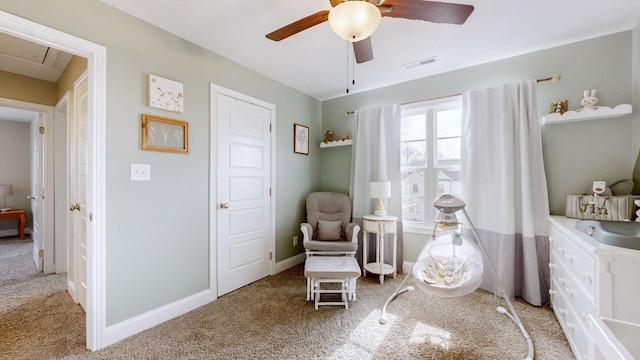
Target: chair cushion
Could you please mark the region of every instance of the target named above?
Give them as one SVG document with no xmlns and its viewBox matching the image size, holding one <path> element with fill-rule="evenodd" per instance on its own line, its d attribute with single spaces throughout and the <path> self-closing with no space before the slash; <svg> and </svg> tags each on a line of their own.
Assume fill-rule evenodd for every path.
<svg viewBox="0 0 640 360">
<path fill-rule="evenodd" d="M 343 278 L 358 278 L 362 274 L 358 262 L 354 257 L 348 256 L 309 256 L 305 262 L 304 273 L 305 277 L 310 277 L 323 279 L 332 278 L 336 279 Z"/>
<path fill-rule="evenodd" d="M 342 221 L 340 220 L 331 221 L 325 220 L 318 220 L 317 240 L 325 241 L 330 240 L 330 241 L 337 240 L 341 240 L 342 228 Z"/>
<path fill-rule="evenodd" d="M 318 251 L 330 251 L 335 252 L 358 251 L 358 242 L 342 241 L 328 241 L 310 240 L 304 244 L 305 250 Z"/>
<path fill-rule="evenodd" d="M 340 240 L 346 240 L 346 236 L 344 232 L 344 227 L 351 221 L 351 199 L 347 194 L 330 192 L 316 192 L 308 194 L 306 201 L 307 221 L 312 227 L 314 232 L 311 238 L 318 239 L 318 220 L 334 221 L 341 220 L 341 228 Z"/>
</svg>

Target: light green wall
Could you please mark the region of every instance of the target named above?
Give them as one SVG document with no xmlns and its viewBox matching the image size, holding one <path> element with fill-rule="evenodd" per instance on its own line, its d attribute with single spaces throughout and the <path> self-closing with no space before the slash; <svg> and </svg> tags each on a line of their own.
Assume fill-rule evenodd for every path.
<svg viewBox="0 0 640 360">
<path fill-rule="evenodd" d="M 320 102 L 312 98 L 95 0 L 22 1 L 0 0 L 0 9 L 101 45 L 107 48 L 106 191 L 106 325 L 112 325 L 199 292 L 208 287 L 209 259 L 209 139 L 210 83 L 214 83 L 274 104 L 277 112 L 276 141 L 276 260 L 281 261 L 302 251 L 300 247 L 293 249 L 291 237 L 299 234 L 299 225 L 304 217 L 303 199 L 308 192 L 320 188 L 320 156 L 316 147 L 312 147 L 310 156 L 293 155 L 293 122 L 309 126 L 313 134 L 319 131 L 321 118 Z M 144 113 L 190 121 L 190 155 L 145 151 L 141 151 L 141 117 Z M 147 77 L 150 73 L 183 82 L 185 97 L 185 112 L 181 114 L 147 108 Z M 151 182 L 129 182 L 130 163 L 151 164 Z"/>
<path fill-rule="evenodd" d="M 343 112 L 395 103 L 406 103 L 457 94 L 470 89 L 477 89 L 525 79 L 544 78 L 558 73 L 563 77 L 558 83 L 546 82 L 538 84 L 538 109 L 540 117 L 548 112 L 550 101 L 569 99 L 569 109 L 577 109 L 585 89 L 597 89 L 600 105 L 611 106 L 631 102 L 632 56 L 632 32 L 629 31 L 532 53 L 374 90 L 324 101 L 322 105 L 323 129 L 336 129 L 338 134 L 353 127 L 353 114 L 345 118 Z M 564 214 L 564 198 L 566 194 L 579 194 L 589 190 L 592 180 L 600 178 L 610 182 L 630 178 L 632 171 L 630 160 L 632 156 L 631 138 L 632 118 L 637 115 L 629 115 L 624 117 L 545 126 L 541 130 L 550 204 L 552 214 Z M 322 187 L 345 191 L 349 191 L 349 171 L 351 163 L 345 155 L 350 149 L 324 151 L 322 159 Z M 424 236 L 405 234 L 404 260 L 414 261 Z"/>
</svg>

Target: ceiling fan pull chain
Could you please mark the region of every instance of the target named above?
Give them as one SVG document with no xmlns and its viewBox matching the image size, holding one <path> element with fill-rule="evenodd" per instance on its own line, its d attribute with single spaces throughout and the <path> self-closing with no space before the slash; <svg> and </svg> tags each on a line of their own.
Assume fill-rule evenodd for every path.
<svg viewBox="0 0 640 360">
<path fill-rule="evenodd" d="M 347 41 L 346 44 L 346 73 L 347 83 L 346 92 L 348 95 L 349 91 L 349 85 L 348 81 L 349 73 L 349 41 Z"/>
<path fill-rule="evenodd" d="M 352 85 L 356 86 L 355 85 L 355 53 L 354 56 L 353 55 L 351 63 L 352 67 Z"/>
</svg>

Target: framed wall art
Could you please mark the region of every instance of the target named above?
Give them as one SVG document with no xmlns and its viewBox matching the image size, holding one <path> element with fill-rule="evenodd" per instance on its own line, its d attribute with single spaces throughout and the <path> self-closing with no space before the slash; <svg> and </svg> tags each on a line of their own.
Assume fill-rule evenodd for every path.
<svg viewBox="0 0 640 360">
<path fill-rule="evenodd" d="M 149 74 L 149 106 L 155 108 L 176 112 L 183 113 L 184 109 L 184 101 L 183 84 L 179 82 L 167 79 L 151 74 Z"/>
<path fill-rule="evenodd" d="M 294 124 L 294 153 L 308 155 L 309 153 L 309 127 L 302 125 L 298 124 Z"/>
<path fill-rule="evenodd" d="M 142 149 L 145 150 L 184 153 L 189 153 L 189 123 L 184 121 L 176 120 L 143 114 L 142 117 Z"/>
</svg>

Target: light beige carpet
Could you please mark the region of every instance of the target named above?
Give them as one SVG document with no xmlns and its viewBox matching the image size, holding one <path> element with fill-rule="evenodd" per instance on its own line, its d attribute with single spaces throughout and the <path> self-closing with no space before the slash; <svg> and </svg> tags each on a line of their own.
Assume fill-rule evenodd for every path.
<svg viewBox="0 0 640 360">
<path fill-rule="evenodd" d="M 357 299 L 346 311 L 343 307 L 329 306 L 314 310 L 313 304 L 305 300 L 305 279 L 301 265 L 232 292 L 207 305 L 94 353 L 88 353 L 77 342 L 84 342 L 82 316 L 76 316 L 78 308 L 62 290 L 22 304 L 31 315 L 6 315 L 20 310 L 16 308 L 0 310 L 0 358 L 21 359 L 523 359 L 527 353 L 526 342 L 516 325 L 504 315 L 497 313 L 496 307 L 505 305 L 504 301 L 485 291 L 477 291 L 463 298 L 443 299 L 417 291 L 403 294 L 388 307 L 388 324 L 382 325 L 378 322 L 382 305 L 403 279 L 388 278 L 382 286 L 376 277 L 358 279 Z M 548 307 L 534 307 L 516 299 L 513 304 L 533 339 L 537 359 L 573 359 L 573 355 L 553 313 Z M 57 320 L 36 324 L 28 323 L 42 317 L 51 316 L 50 312 L 61 314 L 65 321 Z M 15 325 L 5 326 L 5 319 L 20 319 L 9 321 Z M 30 340 L 8 341 L 12 337 Z M 0 301 L 4 302 L 5 293 L 1 292 Z M 39 308 L 45 311 L 34 315 Z"/>
</svg>

